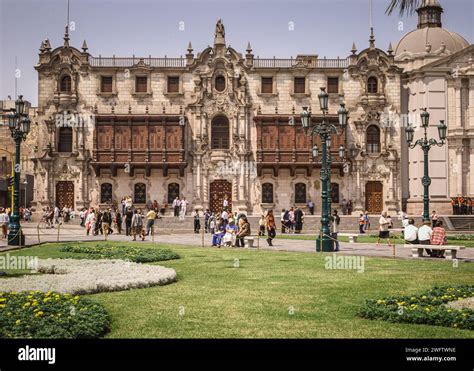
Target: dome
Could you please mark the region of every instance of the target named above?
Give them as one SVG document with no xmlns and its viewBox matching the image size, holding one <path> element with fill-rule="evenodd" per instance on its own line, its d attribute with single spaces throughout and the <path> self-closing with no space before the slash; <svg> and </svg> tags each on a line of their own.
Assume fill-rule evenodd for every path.
<svg viewBox="0 0 474 371">
<path fill-rule="evenodd" d="M 456 33 L 452 32 L 440 27 L 425 27 L 410 32 L 403 37 L 395 48 L 395 57 L 406 51 L 414 54 L 427 52 L 427 44 L 431 45 L 431 52 L 438 50 L 445 44 L 447 54 L 454 53 L 470 45 L 463 37 Z"/>
</svg>

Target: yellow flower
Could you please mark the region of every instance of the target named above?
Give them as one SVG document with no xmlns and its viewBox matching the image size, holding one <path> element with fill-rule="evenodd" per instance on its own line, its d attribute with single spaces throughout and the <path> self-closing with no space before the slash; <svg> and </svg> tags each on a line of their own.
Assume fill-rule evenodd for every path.
<svg viewBox="0 0 474 371">
<path fill-rule="evenodd" d="M 18 320 L 15 322 L 17 326 L 18 325 L 21 323 L 21 320 Z"/>
<path fill-rule="evenodd" d="M 452 312 L 452 310 L 450 309 L 448 309 L 447 312 Z"/>
<path fill-rule="evenodd" d="M 24 307 L 28 307 L 32 304 L 30 302 L 26 302 L 23 306 Z"/>
<path fill-rule="evenodd" d="M 425 311 L 430 311 L 430 308 L 425 308 Z"/>
<path fill-rule="evenodd" d="M 7 306 L 4 304 L 0 304 L 0 308 L 4 308 Z"/>
<path fill-rule="evenodd" d="M 45 313 L 43 311 L 39 311 L 34 315 L 37 317 L 41 316 Z"/>
<path fill-rule="evenodd" d="M 7 300 L 4 298 L 0 298 L 0 302 L 4 302 Z"/>
</svg>

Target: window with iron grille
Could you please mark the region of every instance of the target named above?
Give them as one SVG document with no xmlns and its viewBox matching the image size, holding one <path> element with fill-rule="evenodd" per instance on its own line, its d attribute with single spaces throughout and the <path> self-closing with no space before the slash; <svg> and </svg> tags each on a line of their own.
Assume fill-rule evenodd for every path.
<svg viewBox="0 0 474 371">
<path fill-rule="evenodd" d="M 261 82 L 261 93 L 265 94 L 269 94 L 273 93 L 273 77 L 262 77 Z"/>
<path fill-rule="evenodd" d="M 73 136 L 73 132 L 71 127 L 61 127 L 59 128 L 58 141 L 58 152 L 72 152 Z"/>
<path fill-rule="evenodd" d="M 226 117 L 218 117 L 212 122 L 211 131 L 211 145 L 212 149 L 229 149 L 229 123 Z"/>
<path fill-rule="evenodd" d="M 179 76 L 168 76 L 167 91 L 169 93 L 179 93 Z"/>
<path fill-rule="evenodd" d="M 66 75 L 62 77 L 60 84 L 60 91 L 63 92 L 71 92 L 71 77 L 68 75 Z"/>
<path fill-rule="evenodd" d="M 102 183 L 101 186 L 100 195 L 101 203 L 110 203 L 112 200 L 112 184 L 108 183 Z"/>
<path fill-rule="evenodd" d="M 112 83 L 113 83 L 113 79 L 112 76 L 102 76 L 101 79 L 101 92 L 106 93 L 111 93 L 113 88 Z"/>
<path fill-rule="evenodd" d="M 306 81 L 305 77 L 295 77 L 294 80 L 294 93 L 301 94 L 305 93 L 306 92 L 305 87 L 305 81 Z"/>
<path fill-rule="evenodd" d="M 367 152 L 370 153 L 379 153 L 380 151 L 380 130 L 377 126 L 373 125 L 372 125 L 367 128 L 366 134 Z"/>
<path fill-rule="evenodd" d="M 305 203 L 307 202 L 306 185 L 307 184 L 301 183 L 297 183 L 295 186 L 295 203 Z"/>
<path fill-rule="evenodd" d="M 273 193 L 273 184 L 269 183 L 266 183 L 262 184 L 262 203 L 273 203 L 274 198 Z"/>
<path fill-rule="evenodd" d="M 225 90 L 226 85 L 226 81 L 224 76 L 220 75 L 215 78 L 215 89 L 219 92 L 221 92 Z"/>
<path fill-rule="evenodd" d="M 147 76 L 136 76 L 136 87 L 135 91 L 138 93 L 145 93 L 148 91 L 147 80 Z"/>
<path fill-rule="evenodd" d="M 146 202 L 146 185 L 143 183 L 136 183 L 134 187 L 134 203 L 141 204 L 145 204 Z"/>
<path fill-rule="evenodd" d="M 337 94 L 339 91 L 339 78 L 337 77 L 328 77 L 327 82 L 327 92 Z"/>
<path fill-rule="evenodd" d="M 367 89 L 368 93 L 373 94 L 377 93 L 378 91 L 378 83 L 377 78 L 373 77 L 369 77 L 367 83 Z"/>
<path fill-rule="evenodd" d="M 180 196 L 180 187 L 178 183 L 170 183 L 168 186 L 168 194 L 167 198 L 168 200 L 168 204 L 172 204 L 175 199 Z"/>
</svg>

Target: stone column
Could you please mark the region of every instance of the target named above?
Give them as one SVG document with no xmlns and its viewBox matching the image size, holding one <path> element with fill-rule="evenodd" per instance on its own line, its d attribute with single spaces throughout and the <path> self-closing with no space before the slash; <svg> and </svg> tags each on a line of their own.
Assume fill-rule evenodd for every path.
<svg viewBox="0 0 474 371">
<path fill-rule="evenodd" d="M 474 197 L 474 139 L 470 139 L 469 168 L 469 181 L 468 190 L 467 190 L 470 196 Z"/>
<path fill-rule="evenodd" d="M 457 164 L 456 168 L 457 172 L 456 181 L 457 187 L 456 185 L 457 190 L 457 194 L 462 194 L 463 192 L 463 163 L 462 158 L 463 152 L 462 143 L 456 150 L 456 160 Z"/>
</svg>

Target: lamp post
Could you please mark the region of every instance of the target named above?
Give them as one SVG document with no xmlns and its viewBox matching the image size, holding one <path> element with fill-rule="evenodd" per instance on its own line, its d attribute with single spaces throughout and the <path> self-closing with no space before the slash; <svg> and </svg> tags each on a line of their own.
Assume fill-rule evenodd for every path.
<svg viewBox="0 0 474 371">
<path fill-rule="evenodd" d="M 30 130 L 30 126 L 31 122 L 26 112 L 25 114 L 25 103 L 21 94 L 15 103 L 15 107 L 8 116 L 8 123 L 11 134 L 16 146 L 15 154 L 14 177 L 14 202 L 12 214 L 10 221 L 10 229 L 8 237 L 8 245 L 20 246 L 24 245 L 25 239 L 20 226 L 19 206 L 20 186 L 20 143 L 27 138 L 26 137 Z"/>
<path fill-rule="evenodd" d="M 440 141 L 433 139 L 428 139 L 427 135 L 427 131 L 429 124 L 429 119 L 430 115 L 425 107 L 420 114 L 421 120 L 421 124 L 424 130 L 423 138 L 418 139 L 413 143 L 415 127 L 413 127 L 410 123 L 405 130 L 406 138 L 409 148 L 412 149 L 419 145 L 422 149 L 424 154 L 424 175 L 422 179 L 422 184 L 424 188 L 423 203 L 423 221 L 429 221 L 429 187 L 431 183 L 431 179 L 429 176 L 429 156 L 428 158 L 429 151 L 432 146 L 442 147 L 445 143 L 447 130 L 447 125 L 443 122 L 445 121 L 441 119 L 437 127 Z"/>
<path fill-rule="evenodd" d="M 301 114 L 301 123 L 306 136 L 310 136 L 319 135 L 321 142 L 321 169 L 320 178 L 322 183 L 321 192 L 322 207 L 321 212 L 321 225 L 319 237 L 316 240 L 316 251 L 333 251 L 333 244 L 330 235 L 330 183 L 331 163 L 330 152 L 328 156 L 328 146 L 330 151 L 331 134 L 336 134 L 341 135 L 347 125 L 348 113 L 343 102 L 338 112 L 339 124 L 340 128 L 326 121 L 326 116 L 328 112 L 328 95 L 323 87 L 318 97 L 320 106 L 323 116 L 323 121 L 313 124 L 311 120 L 311 113 L 307 107 L 303 107 L 303 111 Z M 317 158 L 319 154 L 319 148 L 315 144 L 311 151 L 313 159 Z"/>
</svg>

